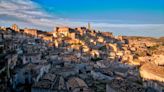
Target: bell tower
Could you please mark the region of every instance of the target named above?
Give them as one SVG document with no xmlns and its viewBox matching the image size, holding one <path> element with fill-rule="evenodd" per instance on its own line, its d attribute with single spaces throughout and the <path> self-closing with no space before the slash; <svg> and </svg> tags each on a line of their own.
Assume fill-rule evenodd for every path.
<svg viewBox="0 0 164 92">
<path fill-rule="evenodd" d="M 91 26 L 89 22 L 88 23 L 88 29 L 91 30 Z"/>
</svg>

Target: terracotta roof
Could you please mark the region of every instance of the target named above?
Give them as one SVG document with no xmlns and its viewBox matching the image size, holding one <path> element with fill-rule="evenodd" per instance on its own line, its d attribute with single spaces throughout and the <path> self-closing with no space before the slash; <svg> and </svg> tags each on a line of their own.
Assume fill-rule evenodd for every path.
<svg viewBox="0 0 164 92">
<path fill-rule="evenodd" d="M 31 87 L 35 88 L 51 88 L 52 82 L 45 80 L 41 80 L 43 81 L 40 81 L 36 83 Z"/>
<path fill-rule="evenodd" d="M 48 80 L 53 81 L 55 80 L 56 76 L 57 75 L 49 73 L 47 74 L 43 77 L 44 80 Z"/>
<path fill-rule="evenodd" d="M 88 88 L 87 84 L 81 79 L 76 77 L 73 77 L 68 80 L 68 85 L 74 89 L 74 88 L 78 88 L 79 86 L 79 88 L 84 87 Z"/>
</svg>

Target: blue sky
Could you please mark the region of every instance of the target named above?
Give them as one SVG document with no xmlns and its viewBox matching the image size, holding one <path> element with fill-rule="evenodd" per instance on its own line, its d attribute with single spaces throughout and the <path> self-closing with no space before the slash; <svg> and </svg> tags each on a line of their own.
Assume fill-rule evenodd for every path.
<svg viewBox="0 0 164 92">
<path fill-rule="evenodd" d="M 75 19 L 93 21 L 100 21 L 118 23 L 151 23 L 149 24 L 156 23 L 164 23 L 164 0 L 32 0 L 34 1 L 41 5 L 44 10 L 48 12 L 56 15 L 61 17 Z"/>
<path fill-rule="evenodd" d="M 10 26 L 14 23 L 18 24 L 21 28 L 29 27 L 30 28 L 36 28 L 42 30 L 49 31 L 53 31 L 54 27 L 61 26 L 76 27 L 83 26 L 87 26 L 88 22 L 92 23 L 91 24 L 92 29 L 94 29 L 102 31 L 108 31 L 112 32 L 116 35 L 128 35 L 133 36 L 131 35 L 140 36 L 148 36 L 157 37 L 164 36 L 164 0 L 0 0 L 0 26 Z"/>
</svg>

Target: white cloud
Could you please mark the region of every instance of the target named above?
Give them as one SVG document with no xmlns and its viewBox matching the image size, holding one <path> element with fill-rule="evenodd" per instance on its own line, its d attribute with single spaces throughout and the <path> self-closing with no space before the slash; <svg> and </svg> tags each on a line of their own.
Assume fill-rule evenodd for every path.
<svg viewBox="0 0 164 92">
<path fill-rule="evenodd" d="M 35 3 L 29 0 L 1 0 L 0 3 L 0 15 L 4 15 L 11 16 L 13 17 L 11 18 L 17 18 L 15 19 L 19 18 L 21 20 L 26 20 L 26 22 L 30 24 L 31 22 L 31 25 L 35 25 L 42 26 L 51 27 L 55 25 L 61 25 L 60 23 L 58 24 L 59 20 L 55 17 L 50 15 L 45 12 L 41 11 L 41 8 Z M 7 21 L 3 19 L 6 16 L 3 16 L 3 18 L 1 16 L 0 18 L 1 22 L 4 21 L 4 22 Z M 16 22 L 20 22 L 19 20 Z M 12 20 L 11 22 L 13 22 Z"/>
<path fill-rule="evenodd" d="M 60 18 L 53 15 L 53 16 L 43 11 L 42 10 L 40 6 L 30 0 L 1 0 L 0 3 L 0 26 L 4 24 L 5 25 L 11 24 L 15 22 L 15 23 L 19 24 L 19 25 L 24 27 L 28 24 L 28 26 L 36 26 L 40 28 L 38 29 L 42 29 L 43 28 L 49 30 L 53 29 L 53 27 L 58 26 L 72 26 L 70 27 L 79 26 L 85 26 L 83 25 L 87 23 L 81 22 L 74 22 L 67 19 Z M 24 21 L 25 23 L 23 23 Z M 25 25 L 23 24 L 27 24 Z"/>
</svg>

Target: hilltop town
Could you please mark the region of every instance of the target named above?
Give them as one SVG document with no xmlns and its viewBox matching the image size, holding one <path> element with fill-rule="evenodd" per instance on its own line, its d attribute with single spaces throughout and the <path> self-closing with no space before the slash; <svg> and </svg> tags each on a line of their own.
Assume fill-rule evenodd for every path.
<svg viewBox="0 0 164 92">
<path fill-rule="evenodd" d="M 18 25 L 14 24 L 10 27 L 0 27 L 0 90 L 3 92 L 163 92 L 164 90 L 164 38 L 139 37 L 121 36 L 115 36 L 110 32 L 105 32 L 93 30 L 89 27 L 88 28 L 84 27 L 73 28 L 65 27 L 56 27 L 53 31 L 49 32 L 44 31 L 36 29 L 32 29 L 28 28 L 20 29 Z"/>
</svg>

